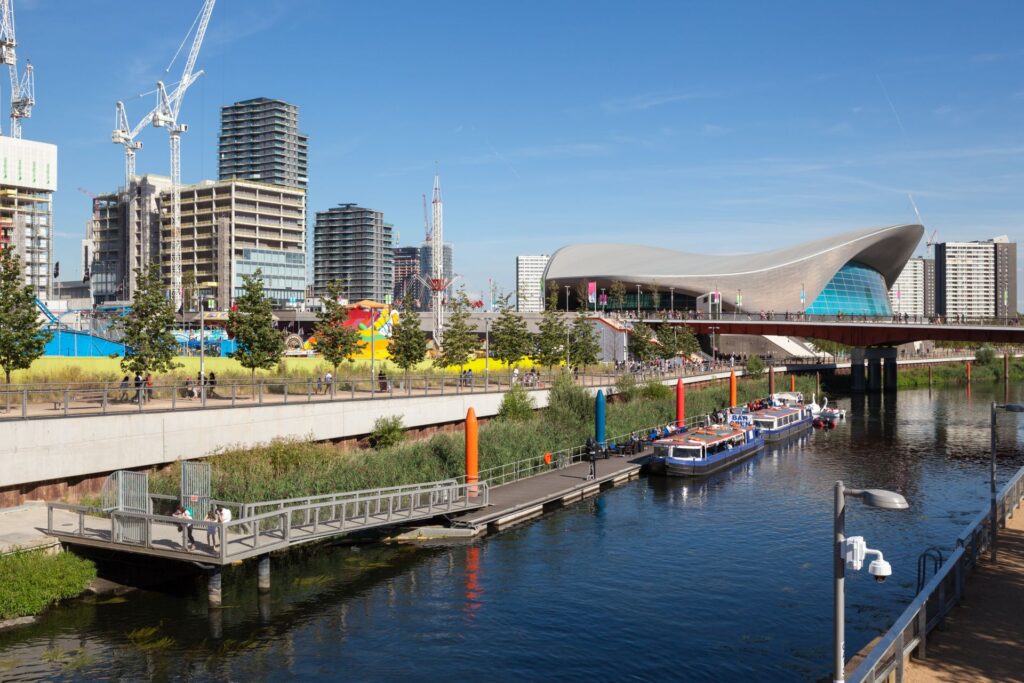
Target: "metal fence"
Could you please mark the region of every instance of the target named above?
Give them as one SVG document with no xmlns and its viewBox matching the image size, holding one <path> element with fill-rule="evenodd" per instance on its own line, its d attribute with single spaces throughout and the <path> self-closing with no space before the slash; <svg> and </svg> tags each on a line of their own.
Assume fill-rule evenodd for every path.
<svg viewBox="0 0 1024 683">
<path fill-rule="evenodd" d="M 178 503 L 175 496 L 151 496 L 153 508 L 160 507 L 161 512 L 114 511 L 108 514 L 98 508 L 60 503 L 47 503 L 47 528 L 50 535 L 123 550 L 149 551 L 176 559 L 213 561 L 222 564 L 312 541 L 364 529 L 393 525 L 488 506 L 490 488 L 486 483 L 462 484 L 452 480 L 417 485 L 331 494 L 320 496 L 243 505 L 218 501 L 210 501 L 237 510 L 240 516 L 226 523 L 196 519 L 187 520 L 166 514 L 166 505 Z M 70 528 L 54 518 L 61 511 L 77 515 L 77 523 Z M 191 542 L 190 536 L 209 530 L 213 543 Z"/>
<path fill-rule="evenodd" d="M 982 511 L 958 537 L 956 549 L 866 657 L 848 678 L 851 683 L 882 683 L 894 676 L 896 683 L 903 682 L 905 660 L 912 655 L 919 659 L 926 659 L 928 635 L 962 599 L 967 578 L 976 565 L 979 557 L 988 548 L 991 541 L 991 511 Z M 1021 468 L 999 493 L 997 500 L 997 524 L 1002 528 L 1024 497 L 1024 468 Z"/>
</svg>

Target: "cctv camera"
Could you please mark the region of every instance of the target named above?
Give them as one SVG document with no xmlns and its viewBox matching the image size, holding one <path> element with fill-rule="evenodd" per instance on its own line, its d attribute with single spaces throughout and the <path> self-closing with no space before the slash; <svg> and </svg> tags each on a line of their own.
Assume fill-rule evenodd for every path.
<svg viewBox="0 0 1024 683">
<path fill-rule="evenodd" d="M 890 564 L 880 557 L 879 558 L 871 562 L 868 569 L 869 573 L 874 576 L 876 581 L 879 583 L 884 583 L 886 578 L 890 576 L 892 572 Z"/>
</svg>

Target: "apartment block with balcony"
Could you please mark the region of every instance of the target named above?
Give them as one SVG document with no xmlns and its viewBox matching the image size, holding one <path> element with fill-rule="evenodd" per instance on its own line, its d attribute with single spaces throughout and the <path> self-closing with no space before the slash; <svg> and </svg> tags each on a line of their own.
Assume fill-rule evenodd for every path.
<svg viewBox="0 0 1024 683">
<path fill-rule="evenodd" d="M 317 212 L 314 230 L 314 290 L 318 296 L 324 293 L 329 282 L 337 280 L 344 284 L 347 297 L 351 300 L 368 299 L 380 302 L 388 301 L 392 295 L 394 258 L 393 247 L 393 226 L 385 222 L 382 212 L 349 203 L 339 205 L 326 211 Z"/>
<path fill-rule="evenodd" d="M 300 188 L 237 180 L 221 180 L 185 186 L 181 189 L 181 215 L 182 271 L 185 278 L 192 279 L 215 300 L 217 309 L 226 310 L 241 292 L 243 277 L 261 269 L 266 294 L 278 308 L 301 304 L 305 296 L 306 245 L 305 240 L 305 191 Z M 170 287 L 171 269 L 171 233 L 172 223 L 169 192 L 161 196 L 161 231 L 162 273 L 165 283 Z"/>
<path fill-rule="evenodd" d="M 221 180 L 234 179 L 248 179 L 266 183 L 305 188 L 308 182 L 308 137 L 299 131 L 299 109 L 297 105 L 268 98 L 254 98 L 222 107 L 219 147 L 219 176 Z"/>
</svg>

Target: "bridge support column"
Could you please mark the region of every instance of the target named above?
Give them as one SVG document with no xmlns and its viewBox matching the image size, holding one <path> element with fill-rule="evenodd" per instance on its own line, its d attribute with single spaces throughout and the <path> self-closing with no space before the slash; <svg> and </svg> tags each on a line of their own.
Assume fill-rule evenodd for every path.
<svg viewBox="0 0 1024 683">
<path fill-rule="evenodd" d="M 851 367 L 851 391 L 858 394 L 863 393 L 865 389 L 865 380 L 864 369 L 865 349 L 860 347 L 855 347 L 850 349 Z"/>
<path fill-rule="evenodd" d="M 210 608 L 220 608 L 222 604 L 222 571 L 220 567 L 216 567 L 209 575 L 208 582 L 208 600 Z"/>
<path fill-rule="evenodd" d="M 258 564 L 258 592 L 262 594 L 270 592 L 270 558 L 269 554 L 264 554 L 259 557 Z"/>
<path fill-rule="evenodd" d="M 898 388 L 898 367 L 897 363 L 898 359 L 898 350 L 894 347 L 884 348 L 884 391 L 887 393 L 896 393 Z"/>
</svg>

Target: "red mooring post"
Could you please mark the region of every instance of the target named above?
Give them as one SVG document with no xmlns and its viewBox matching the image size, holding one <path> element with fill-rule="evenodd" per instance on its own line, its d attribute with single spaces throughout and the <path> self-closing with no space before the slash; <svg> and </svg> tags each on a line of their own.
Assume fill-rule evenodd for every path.
<svg viewBox="0 0 1024 683">
<path fill-rule="evenodd" d="M 467 484 L 476 484 L 478 481 L 478 424 L 474 408 L 470 407 L 467 412 L 465 423 L 465 446 L 466 468 L 466 478 Z M 476 491 L 476 487 L 470 487 L 469 491 L 470 495 L 475 495 Z"/>
<path fill-rule="evenodd" d="M 685 426 L 685 386 L 681 378 L 677 380 L 676 391 L 676 426 L 681 427 Z"/>
<path fill-rule="evenodd" d="M 729 387 L 729 395 L 730 407 L 733 407 L 737 405 L 737 379 L 735 370 L 732 370 L 730 374 Z"/>
</svg>

